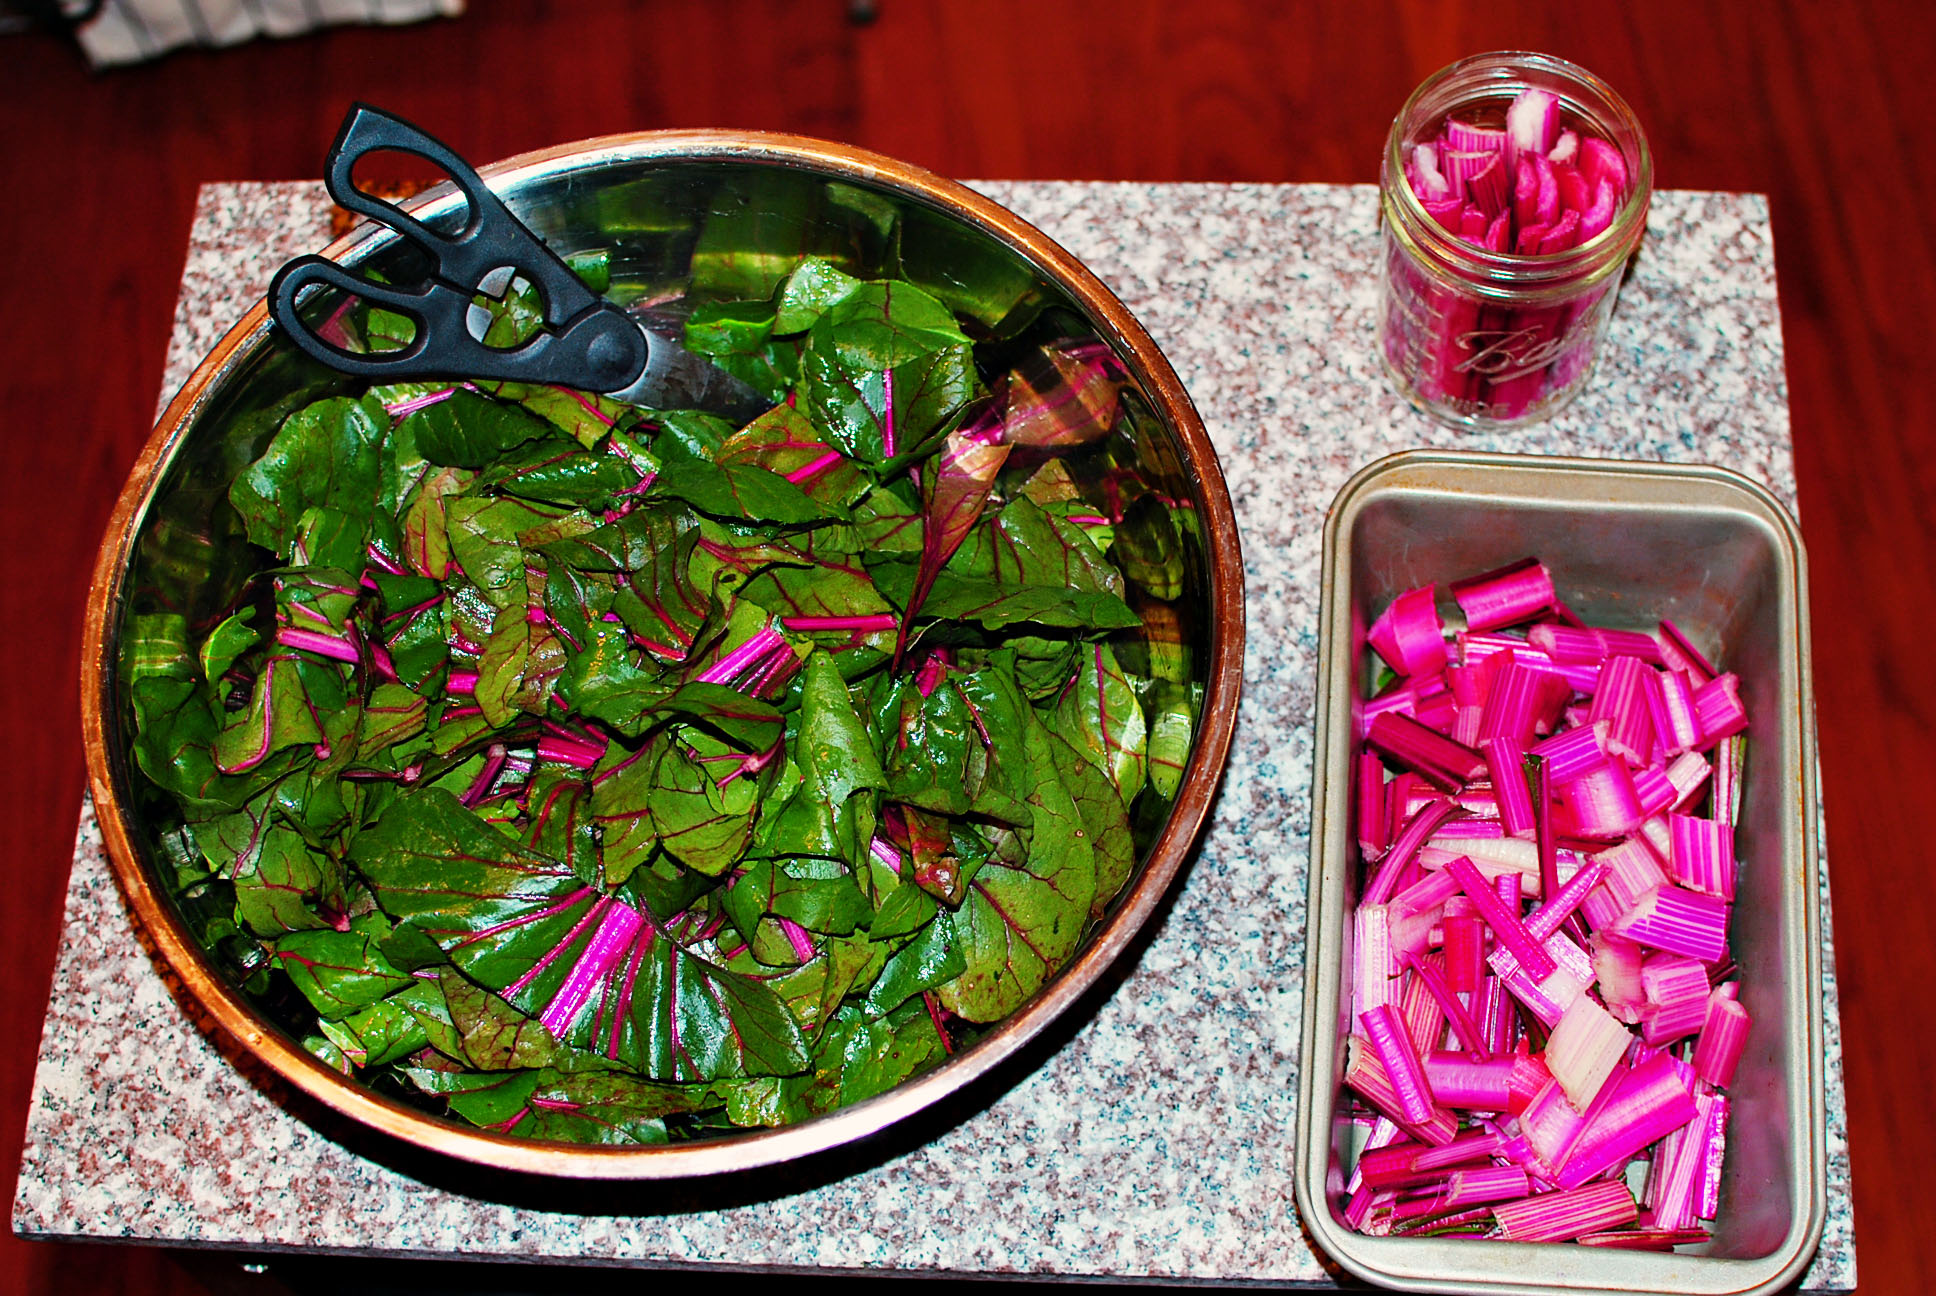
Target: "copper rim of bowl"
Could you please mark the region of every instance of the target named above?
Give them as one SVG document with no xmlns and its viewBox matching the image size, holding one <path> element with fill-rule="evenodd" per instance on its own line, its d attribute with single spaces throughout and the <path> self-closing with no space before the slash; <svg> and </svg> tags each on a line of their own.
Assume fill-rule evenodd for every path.
<svg viewBox="0 0 1936 1296">
<path fill-rule="evenodd" d="M 465 1127 L 376 1093 L 324 1066 L 258 1012 L 216 973 L 144 866 L 116 787 L 122 761 L 110 743 L 116 658 L 117 606 L 136 537 L 168 468 L 206 403 L 233 368 L 265 343 L 270 328 L 265 305 L 259 301 L 217 344 L 172 399 L 134 466 L 106 529 L 87 602 L 80 682 L 89 789 L 112 865 L 137 924 L 195 1002 L 244 1050 L 325 1108 L 413 1146 L 506 1170 L 576 1178 L 665 1179 L 722 1174 L 796 1159 L 867 1138 L 967 1087 L 1026 1045 L 1090 988 L 1130 943 L 1167 891 L 1207 817 L 1231 742 L 1240 690 L 1244 632 L 1242 562 L 1234 511 L 1211 443 L 1180 381 L 1151 338 L 1110 290 L 1066 250 L 1003 207 L 964 186 L 904 162 L 847 145 L 778 133 L 707 131 L 646 132 L 603 137 L 517 156 L 480 170 L 486 178 L 509 183 L 527 174 L 624 162 L 728 161 L 815 172 L 866 183 L 940 210 L 1008 246 L 1073 297 L 1124 358 L 1186 450 L 1184 467 L 1204 528 L 1212 613 L 1205 693 L 1194 750 L 1169 817 L 1138 876 L 1085 948 L 1024 1007 L 944 1064 L 864 1102 L 792 1126 L 639 1149 L 537 1142 Z M 390 236 L 362 227 L 333 242 L 323 254 L 338 260 Z M 435 189 L 414 206 L 436 201 Z"/>
</svg>

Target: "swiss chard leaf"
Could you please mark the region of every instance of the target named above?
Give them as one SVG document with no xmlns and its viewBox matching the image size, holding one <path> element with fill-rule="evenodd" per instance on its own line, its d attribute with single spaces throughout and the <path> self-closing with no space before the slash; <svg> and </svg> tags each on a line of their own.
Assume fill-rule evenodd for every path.
<svg viewBox="0 0 1936 1296">
<path fill-rule="evenodd" d="M 785 477 L 752 463 L 715 464 L 699 458 L 667 460 L 651 487 L 653 495 L 681 500 L 699 511 L 716 517 L 795 526 L 820 521 L 832 516 L 830 510 Z"/>
<path fill-rule="evenodd" d="M 863 1002 L 867 1012 L 878 1016 L 889 1013 L 917 995 L 954 979 L 966 971 L 967 963 L 956 941 L 952 916 L 942 912 L 889 958 Z"/>
<path fill-rule="evenodd" d="M 286 419 L 260 457 L 234 479 L 229 495 L 253 542 L 286 559 L 303 511 L 313 506 L 330 507 L 367 520 L 375 506 L 382 463 L 382 444 L 390 423 L 387 414 L 376 400 L 331 398 L 301 408 Z"/>
<path fill-rule="evenodd" d="M 804 332 L 830 308 L 862 286 L 862 282 L 823 259 L 811 258 L 800 264 L 781 289 L 772 323 L 772 331 L 781 334 Z"/>
<path fill-rule="evenodd" d="M 427 472 L 409 496 L 402 518 L 404 555 L 413 570 L 422 576 L 441 581 L 449 575 L 451 555 L 448 510 L 452 500 L 466 494 L 478 475 L 468 469 L 440 467 Z"/>
<path fill-rule="evenodd" d="M 346 1017 L 412 984 L 413 978 L 391 965 L 368 934 L 354 930 L 321 929 L 294 932 L 276 941 L 274 956 L 293 982 L 326 1021 Z"/>
<path fill-rule="evenodd" d="M 879 792 L 888 786 L 868 731 L 856 712 L 846 684 L 829 654 L 816 650 L 808 655 L 801 673 L 801 707 L 788 724 L 788 747 L 792 750 L 797 783 L 789 787 L 783 782 L 778 794 L 785 798 L 762 815 L 760 837 L 763 854 L 815 855 L 844 861 L 858 869 L 869 851 L 874 831 Z"/>
<path fill-rule="evenodd" d="M 821 439 L 807 415 L 793 405 L 780 404 L 755 419 L 723 442 L 717 453 L 717 463 L 723 468 L 739 465 L 756 466 L 780 475 L 815 500 L 842 507 L 850 505 L 872 486 L 871 479 L 860 468 Z"/>
<path fill-rule="evenodd" d="M 1019 794 L 1030 812 L 1030 823 L 1022 831 L 990 826 L 985 833 L 995 850 L 977 872 L 953 921 L 968 968 L 936 992 L 944 1006 L 969 1021 L 992 1022 L 1020 1007 L 1074 951 L 1083 934 L 1097 887 L 1096 861 L 1087 826 L 1057 771 L 1052 739 L 1002 671 L 990 669 L 964 682 L 985 728 L 1020 734 L 998 743 L 992 759 L 1011 795 Z"/>
<path fill-rule="evenodd" d="M 428 1046 L 429 1038 L 424 1026 L 407 1006 L 393 1000 L 382 1000 L 339 1020 L 323 1019 L 319 1026 L 325 1036 L 336 1045 L 353 1065 L 365 1068 L 396 1061 Z"/>
<path fill-rule="evenodd" d="M 880 465 L 916 450 L 973 396 L 977 384 L 968 342 L 948 309 L 909 284 L 865 283 L 837 300 L 813 323 L 802 359 L 803 380 L 815 419 L 845 456 Z"/>
<path fill-rule="evenodd" d="M 519 533 L 537 527 L 557 515 L 511 498 L 463 497 L 449 503 L 446 515 L 450 553 L 462 567 L 467 578 L 497 609 L 522 608 L 527 596 L 526 557 L 518 539 Z"/>
<path fill-rule="evenodd" d="M 905 601 L 902 642 L 941 570 L 967 537 L 981 515 L 1010 447 L 997 441 L 1000 429 L 993 424 L 983 423 L 947 434 L 942 450 L 925 466 L 923 476 L 924 500 L 921 553 L 916 583 Z"/>
<path fill-rule="evenodd" d="M 561 1052 L 558 1042 L 539 1022 L 515 1009 L 498 997 L 451 970 L 439 975 L 437 983 L 464 1058 L 474 1067 L 491 1071 L 548 1066 Z"/>
<path fill-rule="evenodd" d="M 351 858 L 387 914 L 401 923 L 410 923 L 434 940 L 457 967 L 482 984 L 498 991 L 549 969 L 597 903 L 597 893 L 562 862 L 530 850 L 483 822 L 448 793 L 431 787 L 395 801 L 375 825 L 356 836 Z"/>
<path fill-rule="evenodd" d="M 1086 645 L 1079 657 L 1072 688 L 1065 691 L 1056 709 L 1058 731 L 1109 777 L 1125 807 L 1131 805 L 1146 782 L 1148 736 L 1143 711 L 1133 688 L 1108 644 Z"/>
<path fill-rule="evenodd" d="M 1136 864 L 1136 849 L 1126 808 L 1117 788 L 1086 754 L 1079 751 L 1058 732 L 1049 731 L 1052 761 L 1084 824 L 1094 857 L 1096 882 L 1089 918 L 1099 922 L 1107 907 L 1133 874 Z"/>
</svg>

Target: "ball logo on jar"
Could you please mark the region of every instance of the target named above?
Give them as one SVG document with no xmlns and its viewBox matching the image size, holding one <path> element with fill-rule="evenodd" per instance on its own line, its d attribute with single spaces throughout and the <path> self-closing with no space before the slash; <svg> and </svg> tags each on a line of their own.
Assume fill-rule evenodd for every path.
<svg viewBox="0 0 1936 1296">
<path fill-rule="evenodd" d="M 1528 327 L 1517 330 L 1474 330 L 1459 335 L 1456 340 L 1459 346 L 1472 354 L 1455 365 L 1455 372 L 1478 374 L 1497 381 L 1505 381 L 1541 370 L 1565 350 L 1569 342 L 1569 337 L 1547 335 L 1544 329 Z"/>
</svg>

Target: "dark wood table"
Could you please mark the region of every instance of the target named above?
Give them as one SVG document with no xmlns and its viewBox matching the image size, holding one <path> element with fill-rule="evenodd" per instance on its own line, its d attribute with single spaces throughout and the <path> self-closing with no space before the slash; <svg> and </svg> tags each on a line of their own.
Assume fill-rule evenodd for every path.
<svg viewBox="0 0 1936 1296">
<path fill-rule="evenodd" d="M 1936 681 L 1925 668 L 1936 588 L 1927 518 L 1932 360 L 1920 310 L 1936 296 L 1928 69 L 1936 63 L 1936 14 L 1914 3 L 1736 5 L 1707 0 L 1605 6 L 1162 3 L 1152 0 L 1066 5 L 885 0 L 873 25 L 852 25 L 843 4 L 493 0 L 459 21 L 406 29 L 351 29 L 94 76 L 54 37 L 0 39 L 8 95 L 0 119 L 8 198 L 0 215 L 8 255 L 0 295 L 11 351 L 0 372 L 8 462 L 0 508 L 0 623 L 7 631 L 5 732 L 18 754 L 5 794 L 16 837 L 0 931 L 9 976 L 0 1021 L 0 1164 L 15 1165 L 82 781 L 75 680 L 82 590 L 106 513 L 150 425 L 196 186 L 207 179 L 310 177 L 348 99 L 367 98 L 426 123 L 477 159 L 611 131 L 700 124 L 775 128 L 839 137 L 960 176 L 1169 180 L 1368 181 L 1391 114 L 1417 80 L 1461 54 L 1506 46 L 1548 50 L 1586 63 L 1625 93 L 1648 126 L 1662 187 L 1759 190 L 1771 195 L 1803 532 L 1810 550 L 1821 745 L 1835 890 L 1861 1269 L 1873 1291 L 1936 1287 L 1922 1222 L 1935 1214 L 1936 1122 L 1924 1100 L 1936 935 L 1914 812 L 1936 804 Z M 0 1243 L 0 1290 L 218 1291 L 229 1275 L 147 1250 Z"/>
</svg>

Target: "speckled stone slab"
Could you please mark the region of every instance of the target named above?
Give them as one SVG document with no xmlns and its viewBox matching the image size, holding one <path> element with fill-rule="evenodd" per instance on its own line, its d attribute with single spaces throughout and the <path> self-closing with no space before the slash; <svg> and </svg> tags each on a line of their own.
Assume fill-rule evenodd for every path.
<svg viewBox="0 0 1936 1296">
<path fill-rule="evenodd" d="M 1420 445 L 1722 463 L 1763 481 L 1792 506 L 1795 492 L 1767 205 L 1760 196 L 1662 192 L 1591 388 L 1552 423 L 1503 435 L 1456 434 L 1421 417 L 1391 392 L 1373 352 L 1377 207 L 1370 187 L 1028 183 L 980 186 L 1080 255 L 1140 316 L 1172 360 L 1204 416 L 1225 468 L 1243 531 L 1249 620 L 1244 702 L 1228 776 L 1209 828 L 1164 920 L 1114 991 L 960 1107 L 925 1116 L 874 1145 L 749 1182 L 699 1188 L 518 1182 L 378 1143 L 228 1063 L 132 942 L 90 812 L 82 820 L 13 1215 L 16 1231 L 38 1237 L 144 1239 L 179 1245 L 679 1266 L 1047 1275 L 1215 1283 L 1328 1284 L 1293 1209 L 1291 1154 L 1299 1041 L 1321 518 L 1350 473 L 1381 455 Z M 320 186 L 248 184 L 205 188 L 195 224 L 166 377 L 170 393 L 286 258 L 326 241 Z M 1832 951 L 1827 960 L 1829 1221 L 1806 1288 L 1853 1290 L 1856 1265 Z"/>
</svg>

